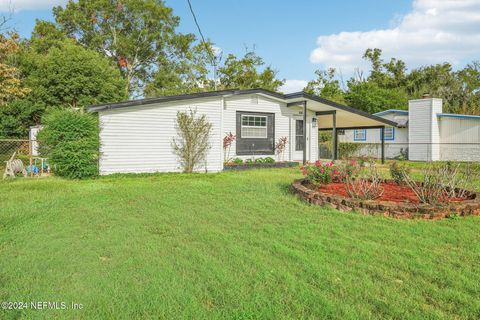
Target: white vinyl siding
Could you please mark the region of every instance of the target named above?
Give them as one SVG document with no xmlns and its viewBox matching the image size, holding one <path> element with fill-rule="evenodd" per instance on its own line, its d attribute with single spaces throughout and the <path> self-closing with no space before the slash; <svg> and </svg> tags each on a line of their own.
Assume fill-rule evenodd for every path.
<svg viewBox="0 0 480 320">
<path fill-rule="evenodd" d="M 436 113 L 442 113 L 442 99 L 427 99 L 409 100 L 409 119 L 408 123 L 409 129 L 409 159 L 415 161 L 434 161 L 439 160 L 440 156 L 439 146 L 440 138 L 438 121 Z"/>
<path fill-rule="evenodd" d="M 294 153 L 295 145 L 295 125 L 294 116 L 299 114 L 299 109 L 289 108 L 286 103 L 260 96 L 255 99 L 248 95 L 243 96 L 238 96 L 230 97 L 225 99 L 223 131 L 222 137 L 229 132 L 236 133 L 236 111 L 256 113 L 273 113 L 275 118 L 274 129 L 274 143 L 277 143 L 280 137 L 287 137 L 288 141 L 283 159 L 287 161 L 290 160 L 303 160 Z M 235 141 L 232 145 L 229 157 L 232 158 L 238 157 L 244 159 L 252 158 L 252 155 L 238 155 L 235 153 L 236 147 Z M 281 156 L 271 155 L 255 154 L 255 158 L 264 157 L 274 157 L 278 160 L 282 160 Z M 316 160 L 316 145 L 312 149 L 310 161 Z M 314 137 L 315 131 L 311 138 L 313 144 L 316 138 Z"/>
<path fill-rule="evenodd" d="M 440 159 L 446 161 L 446 160 L 455 161 L 480 161 L 480 119 L 467 118 L 439 117 L 440 131 Z"/>
<path fill-rule="evenodd" d="M 221 97 L 215 98 L 194 99 L 186 101 L 169 102 L 165 103 L 114 109 L 99 112 L 101 145 L 100 150 L 100 174 L 154 172 L 176 172 L 181 171 L 178 159 L 172 149 L 172 139 L 178 135 L 175 128 L 176 115 L 178 111 L 196 110 L 198 115 L 205 114 L 212 125 L 210 140 L 211 147 L 205 162 L 197 171 L 203 172 L 207 171 L 211 172 L 223 170 L 221 119 Z"/>
<path fill-rule="evenodd" d="M 266 129 L 273 127 L 274 135 L 271 143 L 276 144 L 281 137 L 288 137 L 288 142 L 283 156 L 268 154 L 255 154 L 254 158 L 265 157 L 274 157 L 278 160 L 296 160 L 301 161 L 303 152 L 295 152 L 295 120 L 302 117 L 301 108 L 293 107 L 287 107 L 286 103 L 259 95 L 238 95 L 240 96 L 198 98 L 185 100 L 151 104 L 142 106 L 135 106 L 99 111 L 100 135 L 100 175 L 116 173 L 181 172 L 178 157 L 173 153 L 172 140 L 177 134 L 175 127 L 177 112 L 193 109 L 197 110 L 197 115 L 205 115 L 212 126 L 210 141 L 211 147 L 205 162 L 195 171 L 204 172 L 222 171 L 224 159 L 222 141 L 223 137 L 230 132 L 236 134 L 237 111 L 242 113 L 255 115 L 252 128 L 263 128 L 263 121 L 257 118 L 263 114 L 272 114 L 272 124 L 267 116 Z M 318 132 L 317 128 L 312 128 L 312 119 L 316 114 L 310 110 L 307 115 L 307 160 L 313 161 L 317 160 L 318 151 L 317 140 Z M 229 158 L 238 157 L 235 153 L 236 147 L 235 141 L 230 150 Z M 239 156 L 243 159 L 252 158 L 252 155 Z M 252 134 L 259 135 L 259 131 Z"/>
</svg>

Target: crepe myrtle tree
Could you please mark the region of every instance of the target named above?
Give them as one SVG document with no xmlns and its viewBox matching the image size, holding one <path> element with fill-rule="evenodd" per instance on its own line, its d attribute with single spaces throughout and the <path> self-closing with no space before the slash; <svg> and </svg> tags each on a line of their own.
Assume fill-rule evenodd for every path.
<svg viewBox="0 0 480 320">
<path fill-rule="evenodd" d="M 191 108 L 189 111 L 183 112 L 178 112 L 176 117 L 175 126 L 178 136 L 172 139 L 172 146 L 174 154 L 178 157 L 183 172 L 190 173 L 201 166 L 201 165 L 206 163 L 207 154 L 211 146 L 209 141 L 209 137 L 212 129 L 212 125 L 207 119 L 206 115 L 197 116 L 197 111 Z"/>
</svg>

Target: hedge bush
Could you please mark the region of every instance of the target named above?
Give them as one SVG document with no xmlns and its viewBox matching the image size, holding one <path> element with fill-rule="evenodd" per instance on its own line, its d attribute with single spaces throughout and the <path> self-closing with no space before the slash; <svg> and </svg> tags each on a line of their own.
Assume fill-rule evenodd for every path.
<svg viewBox="0 0 480 320">
<path fill-rule="evenodd" d="M 98 121 L 97 117 L 90 114 L 83 113 L 66 110 L 53 110 L 46 113 L 42 120 L 43 128 L 39 133 L 37 138 L 39 142 L 41 154 L 49 158 L 51 164 L 56 175 L 74 179 L 82 179 L 96 176 L 98 172 L 99 139 L 98 134 Z"/>
</svg>

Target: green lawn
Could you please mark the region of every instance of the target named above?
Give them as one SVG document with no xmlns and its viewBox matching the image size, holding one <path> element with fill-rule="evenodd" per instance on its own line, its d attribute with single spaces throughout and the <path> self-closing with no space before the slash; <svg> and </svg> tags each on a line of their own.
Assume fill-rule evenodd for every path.
<svg viewBox="0 0 480 320">
<path fill-rule="evenodd" d="M 55 178 L 39 179 L 21 179 L 0 183 L 0 301 L 52 301 L 82 303 L 83 310 L 1 310 L 0 319 L 190 319 L 279 319 L 283 318 L 378 319 L 480 319 L 480 218 L 472 217 L 430 221 L 396 220 L 351 213 L 341 213 L 332 209 L 309 206 L 287 192 L 291 181 L 299 176 L 298 169 L 278 169 L 214 174 L 183 175 L 179 174 L 110 177 L 84 181 L 69 181 Z"/>
</svg>

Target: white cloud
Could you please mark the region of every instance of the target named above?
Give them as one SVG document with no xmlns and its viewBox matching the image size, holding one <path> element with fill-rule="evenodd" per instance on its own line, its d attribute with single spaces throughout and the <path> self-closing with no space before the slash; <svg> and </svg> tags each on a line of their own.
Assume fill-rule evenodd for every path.
<svg viewBox="0 0 480 320">
<path fill-rule="evenodd" d="M 334 67 L 339 68 L 343 71 L 350 72 L 357 67 L 365 69 L 366 65 L 361 57 L 367 48 L 379 48 L 383 50 L 384 58 L 396 57 L 405 61 L 409 67 L 417 67 L 421 65 L 445 62 L 459 64 L 467 60 L 480 59 L 480 0 L 414 0 L 411 12 L 401 17 L 393 17 L 392 28 L 373 30 L 362 32 L 344 32 L 329 35 L 319 36 L 317 40 L 317 48 L 312 51 L 310 57 L 310 62 L 322 64 L 326 67 Z"/>
<path fill-rule="evenodd" d="M 308 81 L 304 80 L 298 80 L 292 79 L 284 81 L 286 82 L 282 86 L 278 90 L 286 94 L 289 93 L 297 92 L 302 91 L 303 87 L 304 89 L 308 83 Z"/>
<path fill-rule="evenodd" d="M 0 0 L 0 12 L 16 12 L 26 10 L 36 10 L 49 9 L 55 6 L 60 5 L 64 5 L 68 0 Z"/>
</svg>

